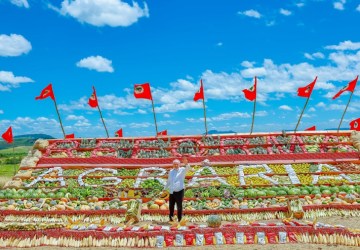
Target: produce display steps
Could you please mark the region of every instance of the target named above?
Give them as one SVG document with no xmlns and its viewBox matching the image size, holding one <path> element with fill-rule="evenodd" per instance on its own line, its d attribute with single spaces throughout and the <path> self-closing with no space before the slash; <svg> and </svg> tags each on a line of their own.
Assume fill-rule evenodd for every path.
<svg viewBox="0 0 360 250">
<path fill-rule="evenodd" d="M 305 243 L 317 243 L 333 245 L 360 246 L 360 234 L 355 233 L 343 228 L 316 228 L 310 225 L 260 226 L 262 225 L 246 226 L 228 225 L 220 228 L 197 228 L 180 230 L 171 228 L 164 230 L 160 228 L 150 231 L 138 230 L 141 228 L 126 228 L 119 231 L 117 227 L 103 227 L 102 230 L 77 231 L 60 229 L 54 229 L 31 231 L 19 231 L 15 232 L 11 231 L 3 232 L 0 236 L 0 245 L 5 246 L 27 247 L 44 246 L 88 247 L 94 247 L 98 246 L 107 247 L 154 247 L 159 248 L 175 246 L 179 247 L 188 246 L 232 245 L 255 244 L 259 245 L 272 244 L 282 244 L 302 242 Z"/>
<path fill-rule="evenodd" d="M 196 157 L 188 157 L 189 163 L 197 163 L 202 161 L 208 159 L 212 162 L 235 163 L 257 163 L 261 162 L 272 163 L 295 162 L 299 161 L 304 162 L 322 161 L 359 160 L 360 156 L 359 152 L 346 152 L 342 153 L 310 153 L 288 154 L 258 155 L 236 155 L 218 156 Z M 42 166 L 49 166 L 58 165 L 56 166 L 70 165 L 74 166 L 79 165 L 85 166 L 86 164 L 100 166 L 109 165 L 115 165 L 119 164 L 124 165 L 149 165 L 172 164 L 173 158 L 160 158 L 140 159 L 103 157 L 93 157 L 89 158 L 41 158 L 37 165 Z"/>
<path fill-rule="evenodd" d="M 81 247 L 144 247 L 193 246 L 239 244 L 261 244 L 314 243 L 360 246 L 360 230 L 353 230 L 340 226 L 334 226 L 317 223 L 315 218 L 333 216 L 360 217 L 360 199 L 358 192 L 360 153 L 352 145 L 350 131 L 335 132 L 318 131 L 293 134 L 263 133 L 248 135 L 192 136 L 133 138 L 107 138 L 56 140 L 42 141 L 47 146 L 33 145 L 41 151 L 32 151 L 21 165 L 19 173 L 21 186 L 3 190 L 0 211 L 0 246 L 12 247 L 50 246 Z M 190 165 L 200 165 L 204 159 L 209 159 L 214 169 L 187 177 L 187 190 L 194 193 L 191 197 L 202 195 L 202 199 L 186 198 L 184 214 L 190 224 L 168 225 L 167 196 L 155 199 L 158 194 L 147 190 L 161 188 L 155 182 L 156 177 L 167 178 L 166 171 L 170 169 L 174 159 L 187 155 Z M 140 223 L 131 226 L 125 225 L 128 209 L 126 202 L 137 198 L 142 198 Z M 215 178 L 225 178 L 233 187 L 225 192 L 223 185 L 215 188 L 216 192 L 202 193 L 203 185 L 212 188 Z M 261 164 L 275 164 L 311 163 L 311 169 L 303 166 L 274 166 L 270 173 L 269 167 L 264 167 L 266 171 L 253 169 L 248 166 Z M 303 184 L 311 179 L 319 190 L 311 189 L 314 194 L 303 195 Z M 268 179 L 275 175 L 279 182 L 273 181 L 274 185 L 261 184 L 261 176 Z M 247 193 L 243 198 L 234 195 L 240 189 L 235 187 L 247 188 Z M 240 172 L 234 173 L 221 168 L 218 173 L 217 165 L 232 167 Z M 200 190 L 191 188 L 191 181 L 200 178 Z M 284 190 L 270 190 L 264 191 L 263 187 L 280 187 L 289 188 L 283 195 Z M 297 217 L 302 214 L 305 219 L 315 220 L 311 222 L 293 220 L 288 217 Z M 260 220 L 279 220 L 274 224 L 256 223 Z M 235 223 L 213 228 L 219 221 Z M 326 163 L 341 167 L 339 173 L 334 167 L 320 165 Z M 280 184 L 280 180 L 285 182 L 287 174 L 292 184 Z M 226 177 L 239 177 L 237 182 Z M 287 173 L 275 173 L 275 169 L 280 172 L 284 169 Z M 340 188 L 343 178 L 346 184 Z M 146 178 L 150 181 L 141 185 Z M 329 191 L 325 186 L 332 186 Z M 316 163 L 318 172 L 314 171 Z M 206 182 L 206 178 L 214 179 Z"/>
</svg>

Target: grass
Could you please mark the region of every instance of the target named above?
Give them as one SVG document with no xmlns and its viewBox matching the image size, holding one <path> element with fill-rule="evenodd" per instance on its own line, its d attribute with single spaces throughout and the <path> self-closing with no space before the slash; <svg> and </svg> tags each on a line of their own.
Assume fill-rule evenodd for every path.
<svg viewBox="0 0 360 250">
<path fill-rule="evenodd" d="M 14 153 L 27 154 L 28 152 L 32 147 L 33 146 L 19 146 L 14 148 Z M 0 154 L 12 154 L 13 152 L 13 148 L 8 148 L 6 149 L 2 149 L 0 150 Z"/>
<path fill-rule="evenodd" d="M 15 172 L 17 172 L 19 167 L 19 165 L 11 164 L 0 164 L 0 177 L 10 177 L 14 176 Z M 14 168 L 16 168 L 16 171 L 14 171 Z"/>
</svg>

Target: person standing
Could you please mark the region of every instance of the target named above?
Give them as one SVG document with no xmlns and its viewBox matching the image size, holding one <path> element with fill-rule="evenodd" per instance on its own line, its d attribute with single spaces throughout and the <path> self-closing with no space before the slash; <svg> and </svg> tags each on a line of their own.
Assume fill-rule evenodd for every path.
<svg viewBox="0 0 360 250">
<path fill-rule="evenodd" d="M 182 218 L 182 204 L 183 202 L 185 185 L 184 182 L 187 171 L 195 171 L 189 166 L 187 158 L 182 158 L 182 162 L 184 166 L 181 166 L 180 160 L 176 159 L 173 162 L 173 169 L 171 169 L 169 173 L 167 182 L 164 189 L 169 191 L 170 195 L 169 200 L 169 207 L 170 213 L 169 215 L 170 221 L 173 221 L 175 203 L 177 207 L 177 217 L 180 222 Z"/>
</svg>

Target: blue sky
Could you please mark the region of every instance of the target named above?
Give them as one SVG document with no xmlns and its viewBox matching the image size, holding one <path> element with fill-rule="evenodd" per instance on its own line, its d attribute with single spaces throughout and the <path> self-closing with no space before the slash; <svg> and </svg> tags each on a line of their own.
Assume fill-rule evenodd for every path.
<svg viewBox="0 0 360 250">
<path fill-rule="evenodd" d="M 14 134 L 45 133 L 58 137 L 62 136 L 53 103 L 50 99 L 34 101 L 43 88 L 52 82 L 61 117 L 67 134 L 74 133 L 78 137 L 101 137 L 105 135 L 97 110 L 89 107 L 86 102 L 92 92 L 92 84 L 96 87 L 100 105 L 110 134 L 123 127 L 124 136 L 153 136 L 155 132 L 150 101 L 133 98 L 133 84 L 149 82 L 152 88 L 159 129 L 175 135 L 204 133 L 202 104 L 193 102 L 193 95 L 198 90 L 201 77 L 204 83 L 209 129 L 249 132 L 250 128 L 253 103 L 245 100 L 241 89 L 251 87 L 255 74 L 258 78 L 258 101 L 254 132 L 293 130 L 306 99 L 296 96 L 298 87 L 307 85 L 318 75 L 318 80 L 299 129 L 316 125 L 318 129 L 336 128 L 349 97 L 349 92 L 334 100 L 330 100 L 334 94 L 360 73 L 360 34 L 357 26 L 360 22 L 360 1 L 351 0 L 245 1 L 232 0 L 224 1 L 187 0 L 159 1 L 83 0 L 9 0 L 0 0 L 0 130 L 4 131 L 12 124 Z M 360 105 L 360 86 L 355 92 L 343 123 L 345 129 L 351 120 L 359 117 Z"/>
</svg>

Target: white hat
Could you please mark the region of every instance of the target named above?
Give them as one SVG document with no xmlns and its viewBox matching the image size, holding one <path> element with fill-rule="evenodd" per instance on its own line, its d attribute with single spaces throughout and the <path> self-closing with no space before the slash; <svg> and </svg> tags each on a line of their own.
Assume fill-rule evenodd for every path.
<svg viewBox="0 0 360 250">
<path fill-rule="evenodd" d="M 180 164 L 180 160 L 176 159 L 173 161 L 173 164 Z"/>
</svg>

